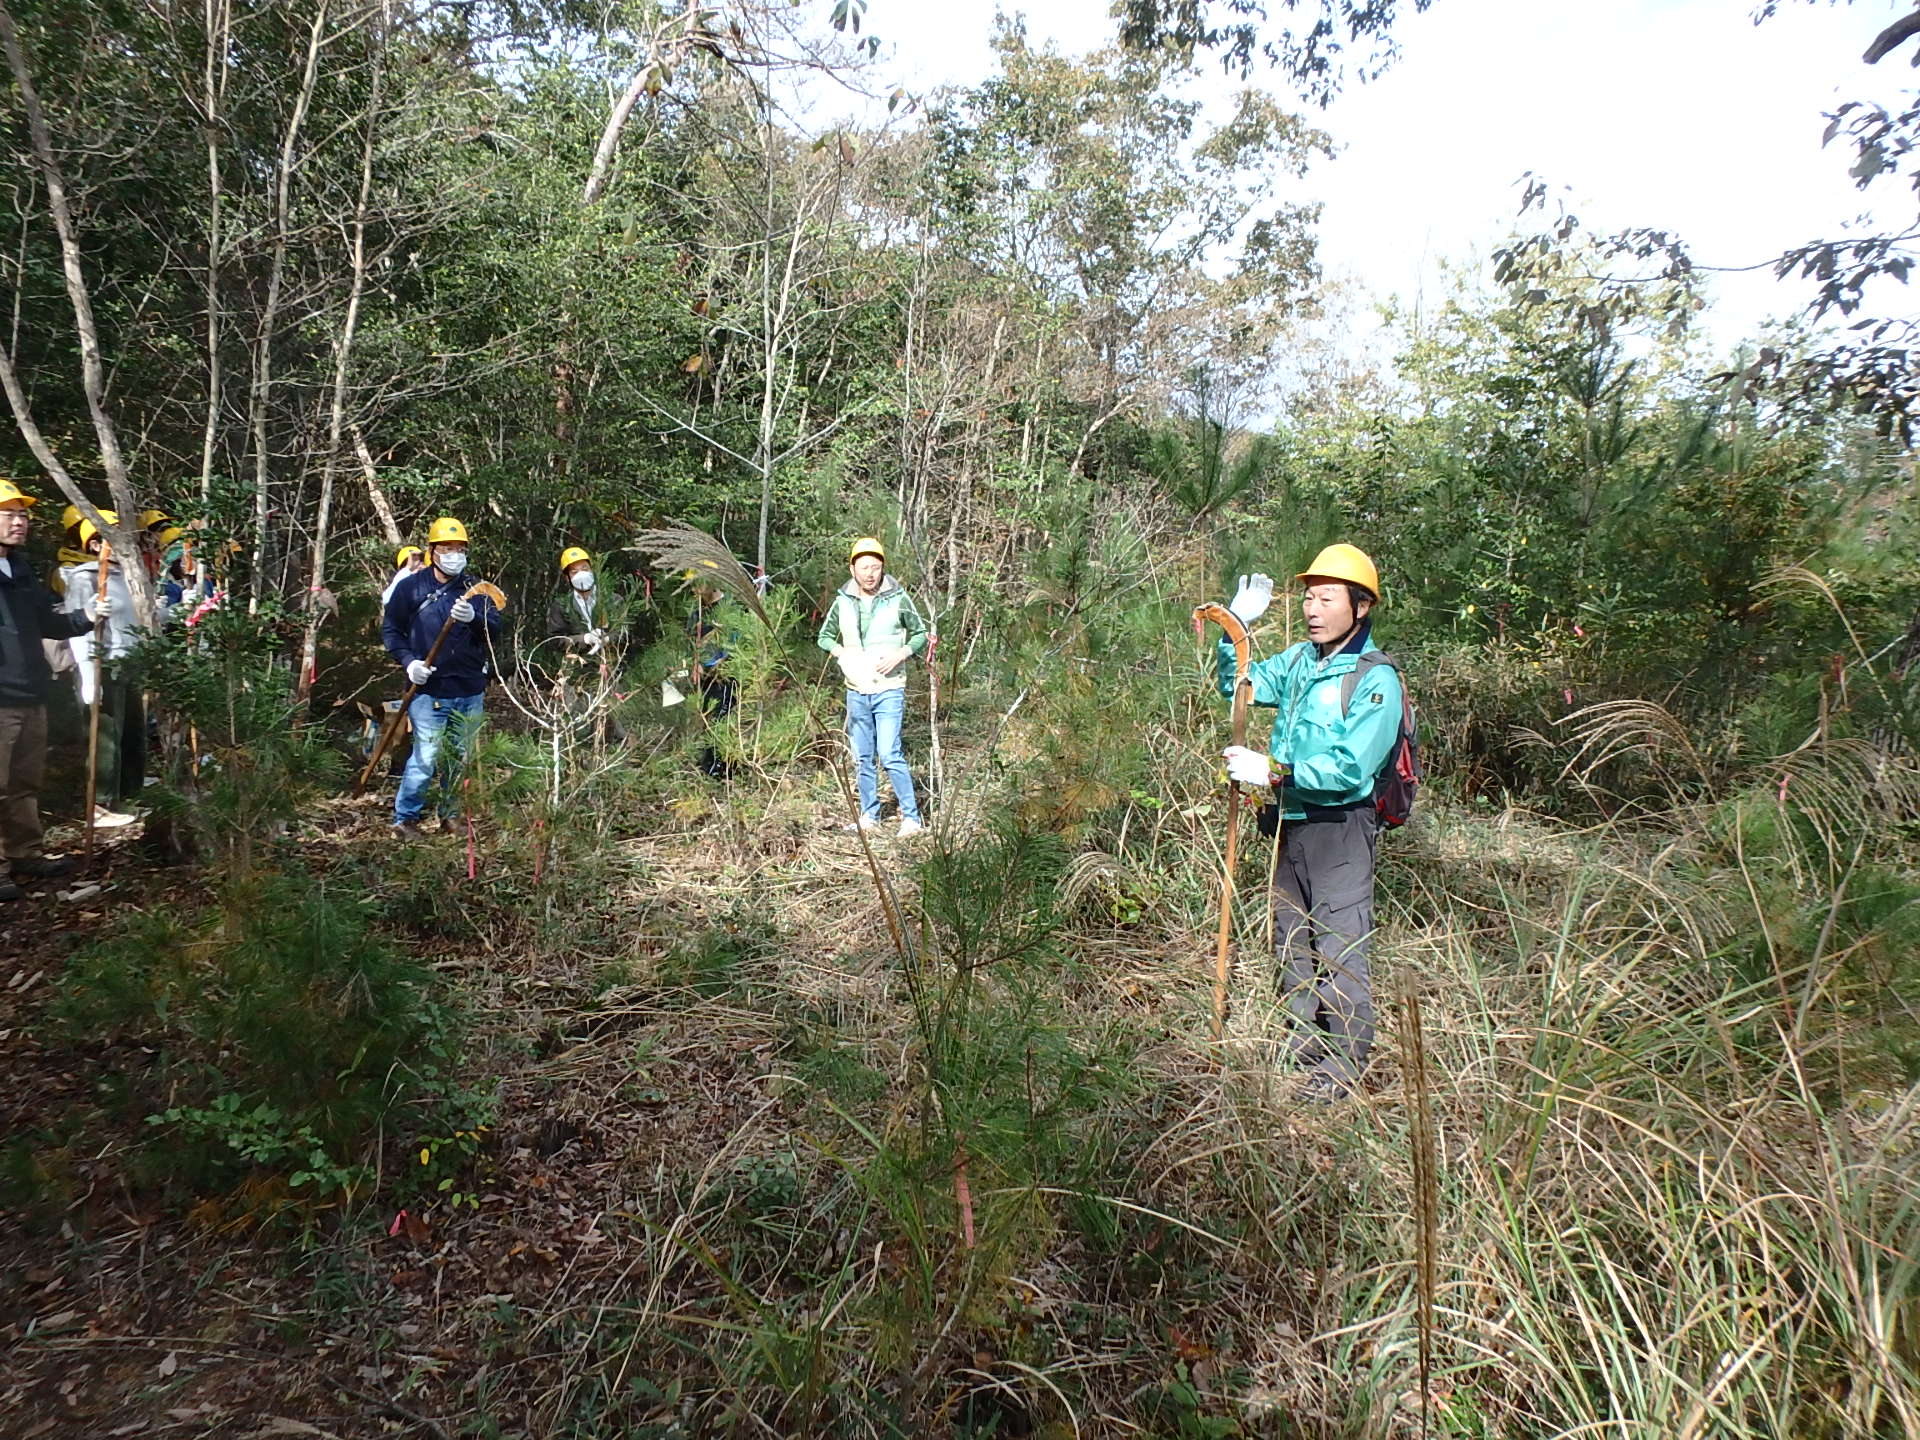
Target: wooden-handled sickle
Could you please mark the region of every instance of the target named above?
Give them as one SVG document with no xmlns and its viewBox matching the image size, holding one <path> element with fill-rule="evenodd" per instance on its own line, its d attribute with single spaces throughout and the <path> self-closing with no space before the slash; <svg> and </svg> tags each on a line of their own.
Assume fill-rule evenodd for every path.
<svg viewBox="0 0 1920 1440">
<path fill-rule="evenodd" d="M 356 797 L 364 792 L 380 761 L 396 734 L 419 687 L 411 682 L 403 694 L 396 712 L 388 720 L 365 767 L 358 777 L 353 792 Z M 507 600 L 503 592 L 490 583 L 480 582 L 466 591 L 461 598 L 469 601 L 477 596 L 489 599 L 503 614 L 507 609 Z M 427 665 L 433 666 L 455 622 L 450 611 L 424 660 Z"/>
<path fill-rule="evenodd" d="M 1241 793 L 1239 785 L 1229 781 L 1226 837 L 1216 947 L 1212 1023 L 1213 1040 L 1220 1043 L 1224 1037 L 1230 966 L 1232 909 L 1234 894 Z M 1196 640 L 1203 639 L 1207 622 L 1220 624 L 1234 650 L 1236 668 L 1231 715 L 1231 744 L 1245 745 L 1249 705 L 1252 693 L 1250 640 L 1246 625 L 1223 604 L 1208 602 L 1192 611 Z"/>
</svg>

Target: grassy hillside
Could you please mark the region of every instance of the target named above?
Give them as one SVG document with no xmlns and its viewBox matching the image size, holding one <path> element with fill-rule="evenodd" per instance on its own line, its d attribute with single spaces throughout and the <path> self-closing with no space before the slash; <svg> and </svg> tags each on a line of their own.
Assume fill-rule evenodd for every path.
<svg viewBox="0 0 1920 1440">
<path fill-rule="evenodd" d="M 821 742 L 708 782 L 656 722 L 562 814 L 512 788 L 527 743 L 498 735 L 483 763 L 475 832 L 395 849 L 375 801 L 310 805 L 276 852 L 300 923 L 275 929 L 259 912 L 258 874 L 163 907 L 131 858 L 111 909 L 144 913 L 82 940 L 65 976 L 8 991 L 17 1076 L 9 1102 L 11 1400 L 27 1434 L 103 1434 L 131 1424 L 222 1434 L 1230 1436 L 1899 1435 L 1915 1430 L 1915 1095 L 1895 1040 L 1912 973 L 1840 893 L 1815 929 L 1783 916 L 1749 817 L 1731 846 L 1712 806 L 1582 828 L 1433 795 L 1412 827 L 1382 840 L 1381 1045 L 1362 1097 L 1308 1106 L 1275 1063 L 1263 906 L 1243 899 L 1228 1043 L 1206 1041 L 1221 809 L 1204 756 L 1170 724 L 1135 737 L 1150 750 L 1187 750 L 1158 794 L 1094 794 L 1049 756 L 1047 727 L 970 691 L 943 715 L 943 785 L 928 838 L 872 843 L 911 956 L 904 964 Z M 329 1049 L 302 1062 L 250 1006 L 298 1009 L 303 1031 L 369 1003 L 396 1050 L 355 1090 Z M 297 934 L 345 926 L 296 985 Z M 1270 854 L 1248 827 L 1242 894 L 1257 895 Z M 332 1100 L 271 1088 L 298 1065 Z"/>
</svg>

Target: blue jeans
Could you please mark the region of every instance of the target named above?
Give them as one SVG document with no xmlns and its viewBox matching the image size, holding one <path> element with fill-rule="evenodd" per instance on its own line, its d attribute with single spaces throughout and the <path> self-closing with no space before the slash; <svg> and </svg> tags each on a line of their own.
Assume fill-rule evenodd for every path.
<svg viewBox="0 0 1920 1440">
<path fill-rule="evenodd" d="M 846 691 L 846 730 L 855 756 L 857 785 L 864 817 L 877 820 L 879 812 L 876 759 L 886 768 L 903 820 L 920 818 L 914 788 L 901 743 L 905 696 L 904 686 L 869 695 Z"/>
<path fill-rule="evenodd" d="M 408 714 L 412 729 L 412 749 L 403 773 L 395 803 L 395 822 L 415 822 L 421 818 L 430 786 L 438 775 L 441 784 L 436 811 L 445 818 L 455 812 L 455 791 L 483 717 L 483 694 L 439 699 L 422 694 L 409 703 Z"/>
</svg>

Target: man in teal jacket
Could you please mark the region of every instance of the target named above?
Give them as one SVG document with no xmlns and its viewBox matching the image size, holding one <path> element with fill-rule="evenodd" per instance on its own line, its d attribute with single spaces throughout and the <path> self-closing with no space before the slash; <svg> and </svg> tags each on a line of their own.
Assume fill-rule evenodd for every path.
<svg viewBox="0 0 1920 1440">
<path fill-rule="evenodd" d="M 1368 957 L 1379 815 L 1374 800 L 1375 781 L 1394 749 L 1402 716 L 1402 683 L 1390 663 L 1360 663 L 1372 648 L 1369 616 L 1380 592 L 1377 570 L 1367 555 L 1349 544 L 1326 547 L 1300 576 L 1308 640 L 1251 666 L 1254 703 L 1278 710 L 1270 738 L 1271 756 L 1236 746 L 1226 752 L 1230 777 L 1237 783 L 1271 789 L 1282 808 L 1284 831 L 1275 882 L 1275 945 L 1282 998 L 1290 1023 L 1289 1047 L 1295 1064 L 1305 1072 L 1310 1094 L 1327 1099 L 1351 1092 L 1365 1067 L 1375 1034 Z M 1259 574 L 1243 578 L 1229 609 L 1249 624 L 1271 603 L 1272 581 Z M 1233 647 L 1220 645 L 1219 686 L 1230 697 L 1234 682 Z"/>
<path fill-rule="evenodd" d="M 926 651 L 929 630 L 909 594 L 885 568 L 885 550 L 876 538 L 861 537 L 849 549 L 850 577 L 828 606 L 816 642 L 837 661 L 845 679 L 846 729 L 854 755 L 861 815 L 853 824 L 866 831 L 878 824 L 879 804 L 876 761 L 887 770 L 900 810 L 899 837 L 908 839 L 924 830 L 902 744 L 907 660 Z"/>
</svg>

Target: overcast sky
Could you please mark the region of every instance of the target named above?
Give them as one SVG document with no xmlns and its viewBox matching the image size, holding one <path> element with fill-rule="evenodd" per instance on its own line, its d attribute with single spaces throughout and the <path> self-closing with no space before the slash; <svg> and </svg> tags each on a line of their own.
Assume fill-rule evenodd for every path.
<svg viewBox="0 0 1920 1440">
<path fill-rule="evenodd" d="M 1343 147 L 1304 183 L 1324 204 L 1322 263 L 1376 295 L 1435 301 L 1443 291 L 1438 262 L 1483 258 L 1515 224 L 1519 177 L 1531 170 L 1570 190 L 1571 207 L 1596 229 L 1648 224 L 1677 231 L 1702 263 L 1751 266 L 1802 240 L 1837 234 L 1873 203 L 1895 218 L 1913 215 L 1912 195 L 1896 179 L 1880 194 L 1853 189 L 1846 151 L 1822 148 L 1823 112 L 1852 97 L 1897 102 L 1914 77 L 1905 50 L 1874 68 L 1860 63 L 1860 52 L 1908 0 L 1859 0 L 1849 5 L 1786 0 L 1775 19 L 1753 26 L 1754 0 L 1436 0 L 1430 12 L 1400 22 L 1401 59 L 1383 78 L 1348 90 L 1318 120 Z M 993 70 L 987 41 L 996 7 L 994 0 L 871 0 L 867 25 L 883 42 L 881 73 L 915 91 L 979 81 Z M 1765 271 L 1716 279 L 1711 334 L 1729 347 L 1804 301 L 1808 287 L 1777 282 Z M 1108 0 L 1048 0 L 1025 8 L 1030 36 L 1078 54 L 1111 41 Z M 1224 95 L 1237 84 L 1211 69 L 1204 84 Z M 1885 302 L 1904 311 L 1908 297 L 1897 292 Z"/>
</svg>

